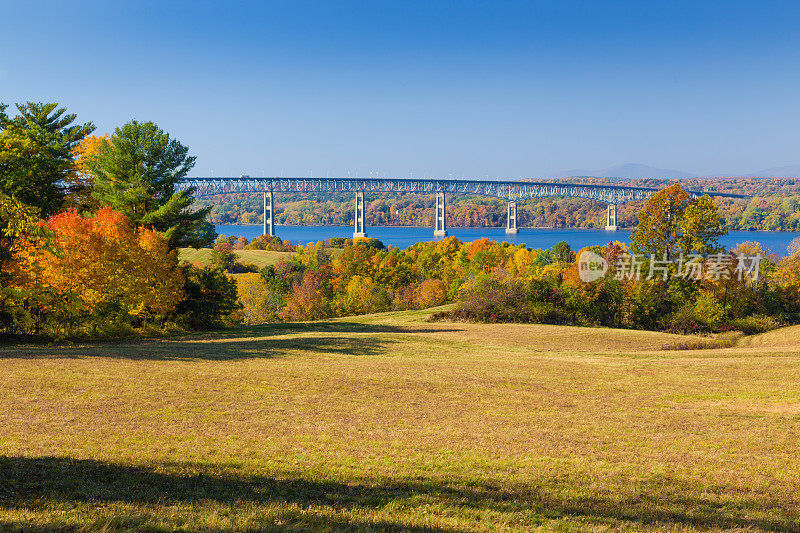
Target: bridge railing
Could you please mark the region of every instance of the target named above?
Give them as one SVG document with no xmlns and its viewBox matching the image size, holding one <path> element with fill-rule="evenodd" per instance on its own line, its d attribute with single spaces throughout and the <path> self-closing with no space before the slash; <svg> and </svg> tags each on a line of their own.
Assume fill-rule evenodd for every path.
<svg viewBox="0 0 800 533">
<path fill-rule="evenodd" d="M 512 201 L 551 196 L 567 196 L 585 198 L 615 204 L 648 198 L 660 189 L 622 185 L 582 184 L 559 182 L 427 179 L 385 178 L 315 178 L 293 177 L 255 177 L 243 176 L 238 178 L 214 177 L 203 177 L 187 178 L 182 184 L 183 188 L 193 187 L 197 196 L 232 193 L 263 192 L 365 192 L 388 193 L 392 192 L 469 194 L 492 197 Z M 689 191 L 692 196 L 707 194 L 717 197 L 746 198 L 745 196 L 711 191 Z"/>
</svg>

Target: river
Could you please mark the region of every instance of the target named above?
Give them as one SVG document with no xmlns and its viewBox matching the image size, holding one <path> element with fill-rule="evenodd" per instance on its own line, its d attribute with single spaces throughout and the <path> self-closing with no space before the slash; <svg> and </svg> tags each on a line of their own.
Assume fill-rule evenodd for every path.
<svg viewBox="0 0 800 533">
<path fill-rule="evenodd" d="M 565 241 L 575 250 L 591 245 L 605 244 L 611 241 L 630 242 L 630 229 L 621 229 L 614 232 L 592 229 L 562 229 L 520 228 L 518 235 L 506 235 L 504 228 L 448 228 L 448 234 L 468 242 L 484 237 L 500 242 L 505 241 L 515 244 L 524 244 L 531 248 L 538 249 L 550 248 L 559 241 Z M 719 242 L 728 247 L 732 247 L 742 242 L 753 241 L 761 243 L 765 250 L 781 255 L 787 254 L 787 247 L 794 238 L 800 237 L 800 232 L 763 232 L 731 231 Z M 432 227 L 403 227 L 367 226 L 367 235 L 381 240 L 384 244 L 402 248 L 421 242 L 435 240 Z M 304 244 L 323 240 L 334 237 L 352 237 L 353 227 L 349 226 L 276 226 L 275 231 L 278 236 L 295 244 Z M 262 232 L 262 225 L 217 225 L 216 230 L 221 235 L 243 236 L 249 239 L 259 236 Z"/>
</svg>

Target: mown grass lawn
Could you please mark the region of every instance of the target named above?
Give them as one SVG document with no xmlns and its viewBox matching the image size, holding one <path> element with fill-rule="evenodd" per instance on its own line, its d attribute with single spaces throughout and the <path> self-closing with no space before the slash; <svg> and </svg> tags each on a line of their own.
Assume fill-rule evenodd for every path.
<svg viewBox="0 0 800 533">
<path fill-rule="evenodd" d="M 800 329 L 792 328 L 744 340 L 736 348 L 668 352 L 681 338 L 659 333 L 550 326 L 428 323 L 424 312 L 407 312 L 302 324 L 286 324 L 192 337 L 60 347 L 0 347 L 0 529 L 292 530 L 364 529 L 418 531 L 539 530 L 800 530 Z"/>
<path fill-rule="evenodd" d="M 261 250 L 235 250 L 234 252 L 237 261 L 243 264 L 252 264 L 259 268 L 277 263 L 282 258 L 290 259 L 294 252 L 280 252 Z M 213 250 L 209 248 L 181 248 L 179 251 L 179 261 L 201 266 L 207 266 L 212 264 L 212 256 Z"/>
</svg>

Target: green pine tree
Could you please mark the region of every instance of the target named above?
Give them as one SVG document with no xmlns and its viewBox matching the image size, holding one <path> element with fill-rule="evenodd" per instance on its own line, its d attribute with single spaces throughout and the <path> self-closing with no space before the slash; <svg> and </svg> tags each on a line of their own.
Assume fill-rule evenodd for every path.
<svg viewBox="0 0 800 533">
<path fill-rule="evenodd" d="M 185 177 L 194 165 L 196 158 L 188 155 L 188 148 L 162 130 L 153 122 L 140 122 L 133 120 L 117 129 L 92 160 L 90 169 L 95 178 L 93 197 L 101 205 L 107 205 L 124 214 L 136 225 L 154 228 L 163 234 L 172 248 L 187 246 L 199 247 L 210 244 L 216 236 L 212 226 L 206 219 L 210 208 L 191 211 L 193 190 L 176 190 L 176 185 Z"/>
<path fill-rule="evenodd" d="M 85 137 L 95 129 L 93 123 L 75 124 L 76 114 L 66 114 L 66 108 L 59 108 L 57 103 L 39 103 L 29 102 L 25 104 L 17 104 L 18 116 L 11 118 L 5 113 L 6 105 L 0 104 L 0 191 L 38 209 L 44 218 L 61 211 L 75 177 L 73 149 Z"/>
</svg>

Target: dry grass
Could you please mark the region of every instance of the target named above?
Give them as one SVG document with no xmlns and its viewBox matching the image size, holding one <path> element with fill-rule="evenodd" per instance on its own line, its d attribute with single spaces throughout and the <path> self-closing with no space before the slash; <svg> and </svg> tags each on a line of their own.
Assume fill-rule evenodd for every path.
<svg viewBox="0 0 800 533">
<path fill-rule="evenodd" d="M 667 350 L 706 350 L 722 348 L 728 348 L 736 346 L 745 338 L 744 332 L 736 331 L 729 332 L 708 336 L 678 336 L 679 339 L 669 344 L 664 345 L 662 349 Z"/>
<path fill-rule="evenodd" d="M 745 340 L 730 349 L 662 352 L 681 337 L 660 333 L 533 325 L 487 325 L 427 323 L 423 311 L 253 328 L 212 335 L 121 344 L 0 347 L 0 528 L 52 528 L 184 530 L 326 530 L 359 529 L 428 531 L 522 530 L 800 530 L 800 330 L 777 331 Z"/>
<path fill-rule="evenodd" d="M 289 258 L 295 253 L 291 252 L 280 252 L 260 250 L 237 250 L 233 252 L 236 255 L 237 261 L 243 264 L 252 264 L 259 268 L 277 263 L 280 258 Z M 191 248 L 183 248 L 179 250 L 179 261 L 206 266 L 212 263 L 211 256 L 213 250 L 206 248 L 197 249 Z"/>
</svg>

